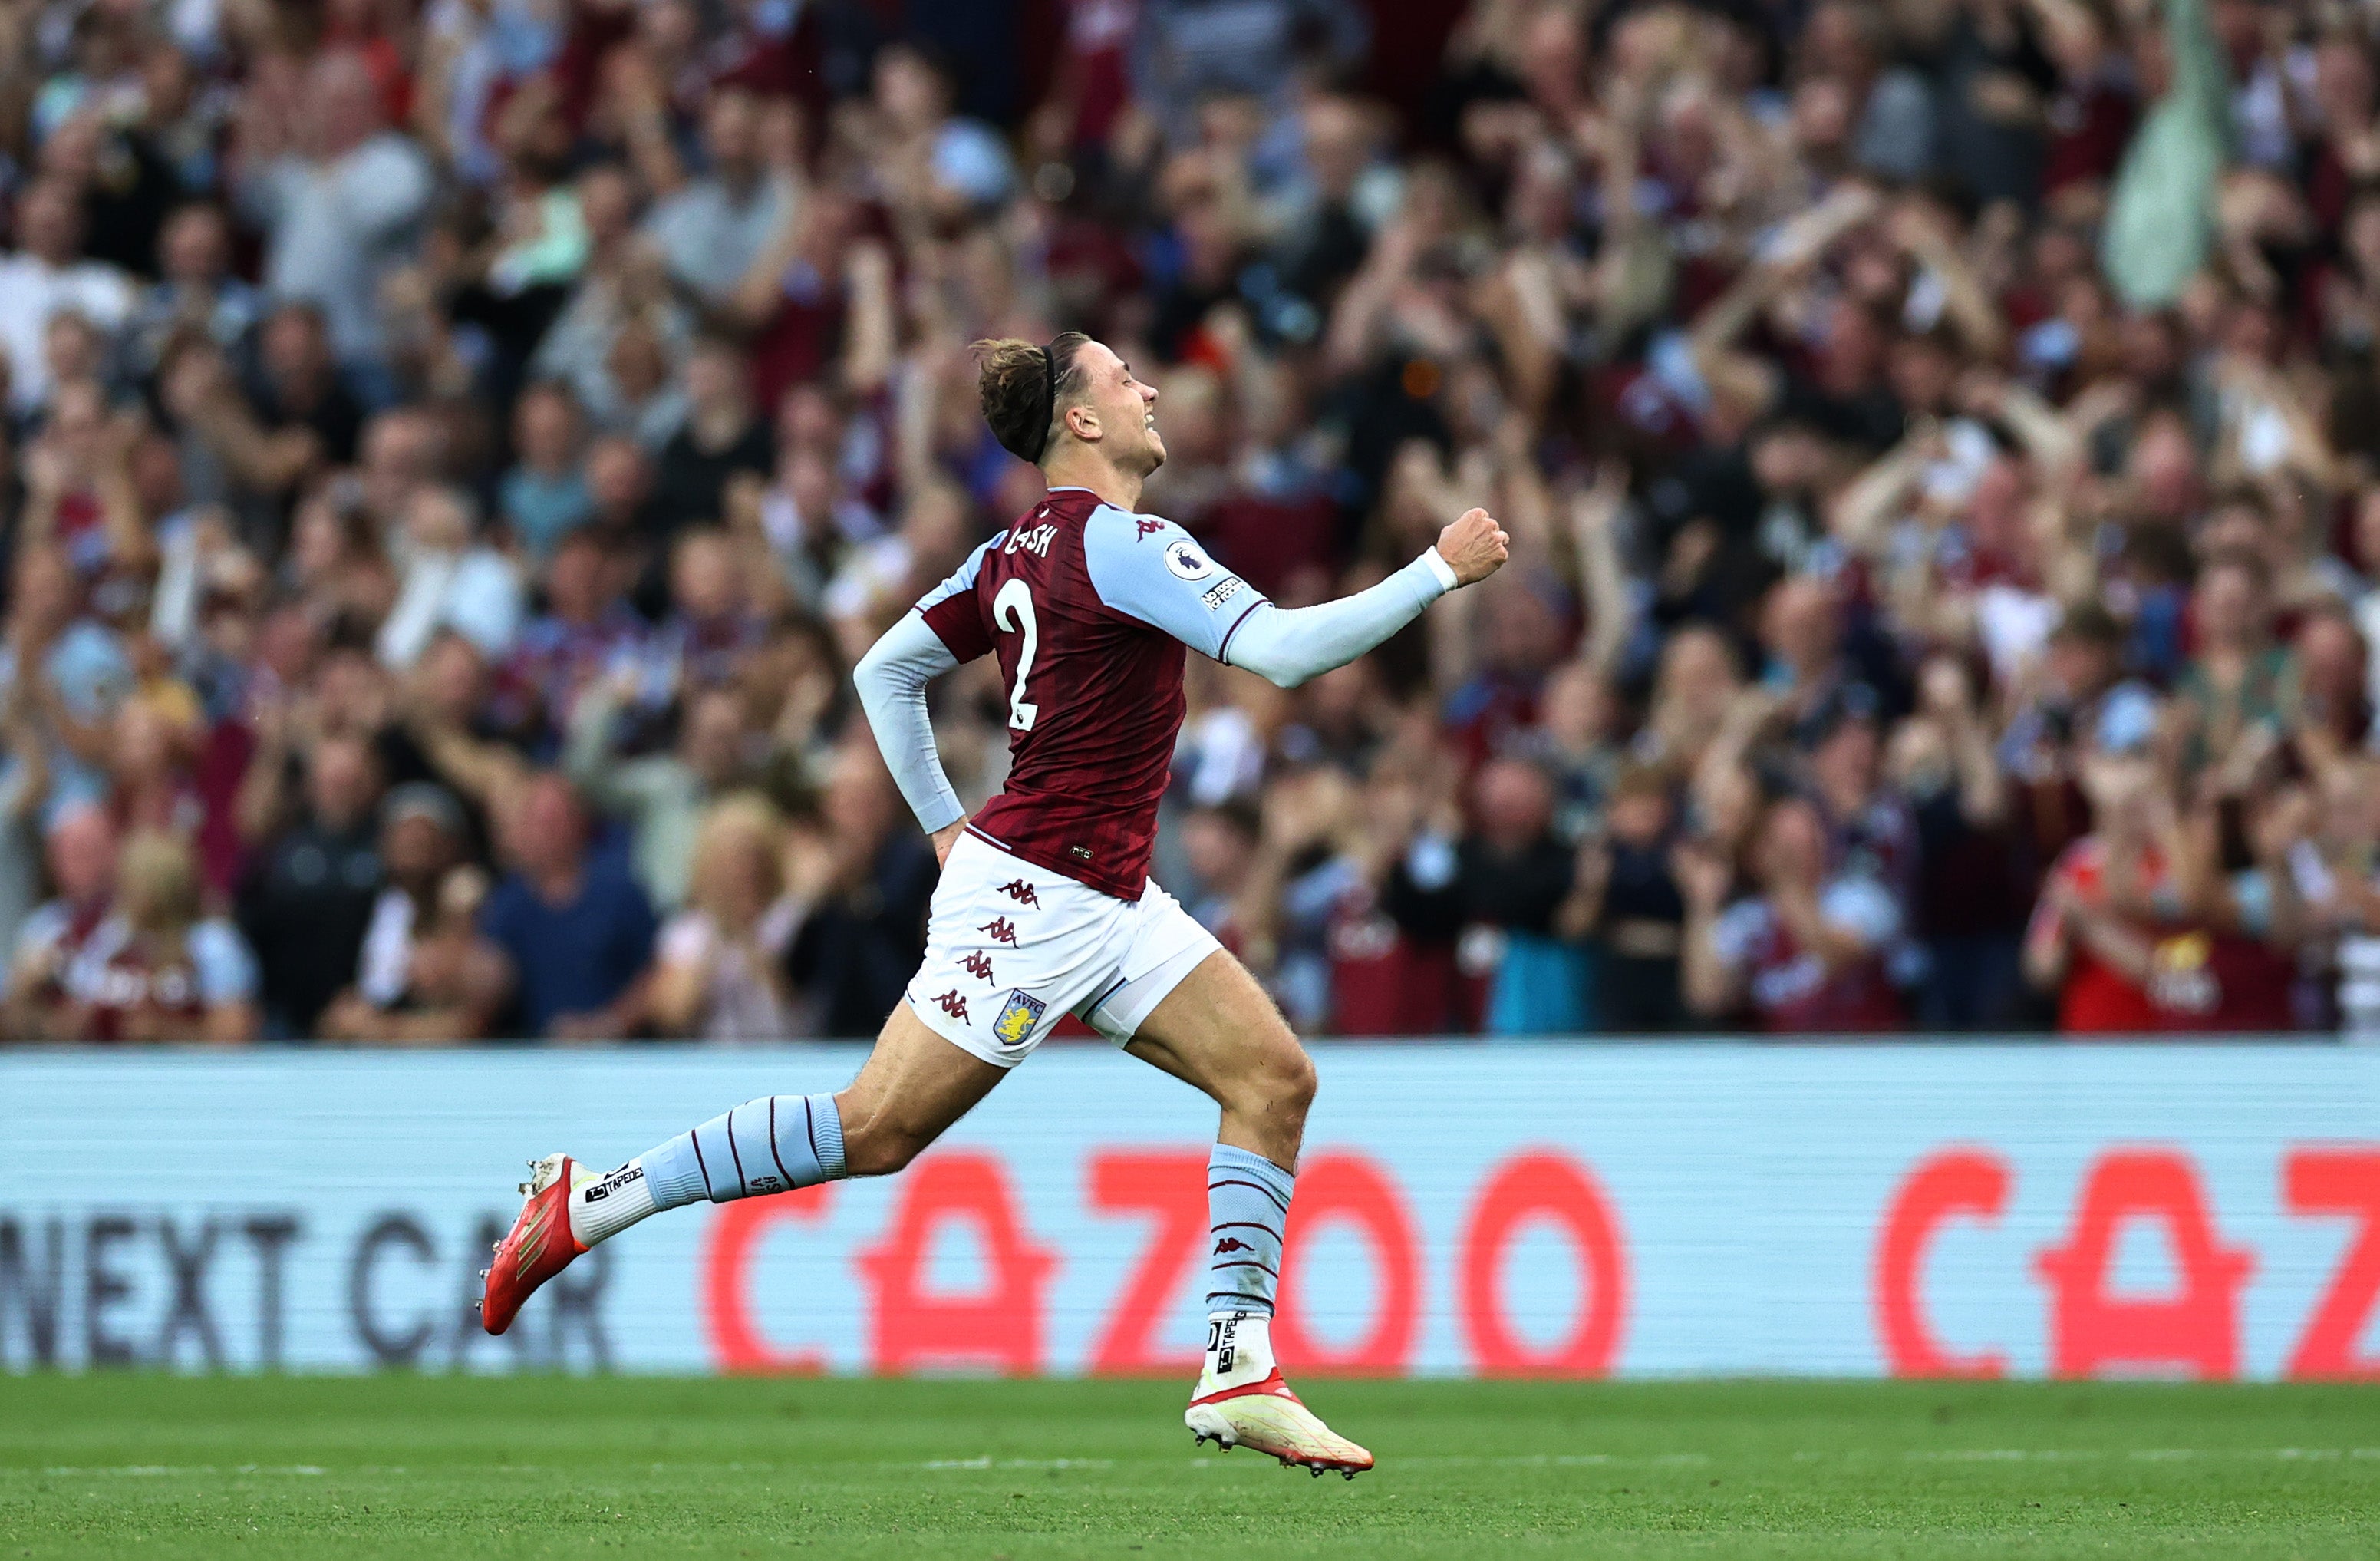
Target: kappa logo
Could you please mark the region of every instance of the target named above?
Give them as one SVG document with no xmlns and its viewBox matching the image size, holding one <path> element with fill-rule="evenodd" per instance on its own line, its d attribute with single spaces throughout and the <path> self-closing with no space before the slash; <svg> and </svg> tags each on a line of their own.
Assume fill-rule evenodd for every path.
<svg viewBox="0 0 2380 1561">
<path fill-rule="evenodd" d="M 1219 609 L 1242 591 L 1245 583 L 1237 576 L 1227 576 L 1201 592 L 1201 602 L 1211 610 Z"/>
<path fill-rule="evenodd" d="M 970 1019 L 967 1000 L 954 989 L 939 995 L 935 1000 L 946 1014 L 965 1021 Z"/>
<path fill-rule="evenodd" d="M 1169 571 L 1185 581 L 1198 581 L 1215 573 L 1216 566 L 1195 543 L 1185 539 L 1178 539 L 1168 543 L 1164 551 L 1164 559 Z"/>
<path fill-rule="evenodd" d="M 1012 946 L 1017 946 L 1018 943 L 1013 924 L 1005 918 L 997 918 L 978 928 L 980 932 L 993 939 Z"/>
<path fill-rule="evenodd" d="M 1014 900 L 1029 908 L 1039 909 L 1037 891 L 1033 885 L 1020 878 L 1000 886 L 1000 890 Z"/>
<path fill-rule="evenodd" d="M 1046 1010 L 1047 1003 L 1020 990 L 1013 990 L 992 1027 L 995 1036 L 1006 1044 L 1019 1044 L 1028 1038 Z"/>
<path fill-rule="evenodd" d="M 1146 518 L 1136 518 L 1136 541 L 1162 531 L 1165 528 L 1165 521 Z"/>
<path fill-rule="evenodd" d="M 1233 1238 L 1226 1237 L 1220 1240 L 1213 1250 L 1212 1255 L 1220 1256 L 1234 1251 L 1252 1251 L 1256 1250 L 1249 1244 Z"/>
<path fill-rule="evenodd" d="M 643 1178 L 644 1173 L 640 1165 L 632 1164 L 614 1170 L 586 1190 L 583 1200 L 589 1203 L 603 1201 L 615 1192 Z"/>
<path fill-rule="evenodd" d="M 996 984 L 991 963 L 987 955 L 980 951 L 972 951 L 961 963 L 963 969 L 988 982 Z"/>
</svg>

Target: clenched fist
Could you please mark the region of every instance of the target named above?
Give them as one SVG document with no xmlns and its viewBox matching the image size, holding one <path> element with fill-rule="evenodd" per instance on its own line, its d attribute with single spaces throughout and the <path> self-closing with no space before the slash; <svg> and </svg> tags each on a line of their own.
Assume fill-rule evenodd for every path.
<svg viewBox="0 0 2380 1561">
<path fill-rule="evenodd" d="M 1509 558 L 1509 536 L 1484 508 L 1474 507 L 1444 529 L 1435 545 L 1439 555 L 1454 571 L 1459 585 L 1468 585 L 1482 580 L 1500 567 Z"/>
</svg>

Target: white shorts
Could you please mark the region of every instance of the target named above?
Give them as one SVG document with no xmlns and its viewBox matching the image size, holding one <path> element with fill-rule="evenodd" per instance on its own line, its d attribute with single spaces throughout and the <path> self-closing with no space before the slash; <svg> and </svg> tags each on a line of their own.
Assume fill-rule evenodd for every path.
<svg viewBox="0 0 2380 1561">
<path fill-rule="evenodd" d="M 925 958 L 907 989 L 908 1005 L 929 1027 L 965 1051 L 1002 1067 L 1014 1067 L 1033 1051 L 1063 1015 L 1072 1013 L 1119 1045 L 1129 1041 L 1158 1003 L 1221 945 L 1152 880 L 1137 902 L 1125 902 L 1008 854 L 967 831 L 955 843 L 932 898 Z"/>
</svg>

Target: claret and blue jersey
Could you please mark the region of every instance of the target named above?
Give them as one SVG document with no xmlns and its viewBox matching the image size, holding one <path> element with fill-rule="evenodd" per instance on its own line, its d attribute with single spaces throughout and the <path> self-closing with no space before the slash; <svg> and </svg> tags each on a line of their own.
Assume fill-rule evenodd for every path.
<svg viewBox="0 0 2380 1561">
<path fill-rule="evenodd" d="M 1213 559 L 1177 524 L 1117 508 L 1085 488 L 1061 488 L 974 553 L 957 572 L 917 604 L 926 622 L 960 664 L 995 653 L 1008 697 L 1012 766 L 1006 785 L 972 820 L 970 829 L 1018 858 L 1126 900 L 1138 899 L 1147 879 L 1158 816 L 1185 707 L 1183 677 L 1185 646 L 1224 661 L 1235 634 L 1266 598 Z"/>
<path fill-rule="evenodd" d="M 1458 582 L 1454 570 L 1434 547 L 1367 590 L 1330 602 L 1286 611 L 1209 558 L 1196 542 L 1173 523 L 1120 509 L 1084 487 L 1061 487 L 973 555 L 959 570 L 886 632 L 853 673 L 884 759 L 923 829 L 940 833 L 965 816 L 940 762 L 923 689 L 931 677 L 990 652 L 997 655 L 1008 696 L 1013 764 L 1005 790 L 978 813 L 968 827 L 1008 854 L 1127 902 L 1140 899 L 1184 704 L 1182 677 L 1185 646 L 1290 688 L 1370 651 Z"/>
</svg>

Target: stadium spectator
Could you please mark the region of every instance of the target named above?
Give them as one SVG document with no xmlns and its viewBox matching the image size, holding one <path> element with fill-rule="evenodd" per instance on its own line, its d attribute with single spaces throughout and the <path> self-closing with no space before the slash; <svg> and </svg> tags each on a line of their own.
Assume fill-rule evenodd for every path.
<svg viewBox="0 0 2380 1561">
<path fill-rule="evenodd" d="M 739 470 L 765 477 L 773 463 L 767 431 L 752 409 L 745 355 L 734 343 L 712 335 L 698 342 L 687 357 L 683 374 L 686 406 L 683 422 L 660 448 L 653 502 L 657 522 L 667 535 L 691 525 L 718 523 L 724 516 L 723 497 L 729 478 Z"/>
<path fill-rule="evenodd" d="M 1581 845 L 1564 930 L 1588 937 L 1598 957 L 1594 971 L 1600 1027 L 1619 1033 L 1656 1033 L 1679 1029 L 1684 1018 L 1680 982 L 1686 906 L 1670 864 L 1674 842 L 1674 809 L 1669 786 L 1658 770 L 1633 764 L 1613 777 L 1600 833 L 1587 835 Z"/>
<path fill-rule="evenodd" d="M 232 273 L 232 237 L 225 213 L 216 205 L 201 201 L 181 205 L 165 220 L 159 238 L 156 265 L 161 277 L 134 309 L 125 326 L 121 363 L 131 377 L 144 378 L 157 371 L 176 333 L 195 329 L 225 351 L 241 350 L 264 311 L 256 289 Z"/>
<path fill-rule="evenodd" d="M 137 296 L 129 281 L 115 267 L 82 256 L 83 223 L 80 189 L 68 180 L 53 175 L 27 183 L 15 199 L 15 252 L 0 258 L 0 352 L 5 352 L 8 369 L 11 412 L 21 419 L 47 407 L 53 381 L 47 335 L 54 318 L 76 315 L 103 331 L 114 331 L 129 317 Z"/>
<path fill-rule="evenodd" d="M 407 559 L 396 597 L 380 628 L 379 652 L 383 662 L 398 671 L 414 666 L 437 635 L 449 630 L 466 640 L 485 657 L 497 658 L 511 650 L 525 607 L 517 565 L 480 537 L 474 507 L 467 495 L 447 488 L 425 488 L 407 501 L 400 543 Z"/>
<path fill-rule="evenodd" d="M 579 701 L 571 726 L 565 768 L 596 810 L 624 817 L 631 830 L 631 858 L 638 879 L 655 907 L 666 912 L 685 903 L 696 866 L 696 842 L 713 806 L 746 776 L 747 738 L 744 698 L 731 687 L 710 687 L 687 698 L 674 750 L 621 762 L 612 751 L 613 727 L 625 704 L 641 690 L 641 676 L 632 670 L 623 688 L 611 681 L 600 682 Z"/>
<path fill-rule="evenodd" d="M 105 624 L 82 611 L 82 593 L 67 555 L 59 546 L 19 533 L 15 552 L 5 656 L 0 656 L 0 679 L 30 706 L 30 724 L 42 749 L 50 783 L 47 809 L 52 819 L 70 804 L 102 800 L 111 787 L 102 760 L 107 722 L 131 686 L 132 667 L 119 639 Z"/>
<path fill-rule="evenodd" d="M 353 978 L 322 1011 L 318 1029 L 324 1039 L 412 1043 L 468 1040 L 489 1035 L 505 999 L 508 976 L 502 956 L 476 935 L 476 918 L 488 888 L 485 874 L 464 859 L 468 843 L 465 813 L 453 795 L 434 783 L 416 781 L 392 789 L 380 809 L 379 849 L 384 875 L 358 949 Z"/>
<path fill-rule="evenodd" d="M 1923 971 L 1917 994 L 1917 1022 L 1936 1031 L 2001 1031 L 2019 1026 L 2024 1005 L 2019 950 L 2027 909 L 2026 878 L 2020 845 L 2009 824 L 2010 781 L 1999 765 L 1963 666 L 1941 657 L 1921 669 L 1918 713 L 1897 730 L 1886 765 L 1911 811 L 1916 853 L 1911 907 L 1912 933 L 1921 945 Z"/>
<path fill-rule="evenodd" d="M 1688 909 L 1682 974 L 1685 1001 L 1703 1017 L 1720 1019 L 1745 1010 L 1771 1032 L 1845 1033 L 1899 1029 L 1904 1008 L 1886 966 L 1902 928 L 1890 890 L 1872 875 L 1828 871 L 1825 823 L 1815 805 L 1795 797 L 1771 802 L 1758 827 L 1752 863 L 1755 892 L 1727 905 L 1727 867 L 1703 851 L 1683 856 L 1680 874 Z"/>
<path fill-rule="evenodd" d="M 646 895 L 620 867 L 590 851 L 585 808 L 566 779 L 548 774 L 527 780 L 509 802 L 499 829 L 514 870 L 489 893 L 478 917 L 480 933 L 504 958 L 513 1006 L 524 1034 L 575 1041 L 630 1038 L 647 1028 L 655 919 Z"/>
<path fill-rule="evenodd" d="M 38 907 L 42 891 L 43 847 L 40 823 L 49 789 L 48 771 L 42 742 L 21 687 L 0 693 L 0 742 L 5 742 L 6 759 L 0 759 L 0 947 L 14 955 L 21 930 Z M 0 997 L 6 997 L 5 977 L 0 977 Z"/>
<path fill-rule="evenodd" d="M 870 1034 L 895 1004 L 923 955 L 927 912 L 939 871 L 931 848 L 908 823 L 897 793 L 871 745 L 855 741 L 837 752 L 824 787 L 820 808 L 825 860 L 811 874 L 818 880 L 815 901 L 787 951 L 786 969 L 794 985 L 816 1007 L 820 1034 Z"/>
<path fill-rule="evenodd" d="M 2189 860 L 2180 848 L 2178 812 L 2145 760 L 2134 755 L 2109 756 L 2095 762 L 2084 776 L 2095 828 L 2069 848 L 2049 869 L 2026 936 L 2024 957 L 2028 979 L 2057 995 L 2059 1030 L 2074 1032 L 2144 1032 L 2157 1028 L 2159 1015 L 2151 996 L 2158 930 L 2180 921 L 2185 898 L 2174 874 Z M 2174 994 L 2184 1005 L 2200 1005 L 2205 994 L 2195 991 Z"/>
<path fill-rule="evenodd" d="M 1523 761 L 1500 758 L 1483 768 L 1473 785 L 1473 828 L 1456 848 L 1455 872 L 1446 889 L 1456 898 L 1467 968 L 1488 982 L 1481 1026 L 1489 1034 L 1525 1035 L 1569 1032 L 1589 1028 L 1593 995 L 1582 950 L 1573 940 L 1584 931 L 1582 909 L 1572 903 L 1575 881 L 1573 853 L 1553 832 L 1555 790 L 1543 769 Z"/>
<path fill-rule="evenodd" d="M 300 302 L 283 302 L 267 315 L 257 335 L 258 382 L 250 401 L 258 422 L 269 436 L 303 437 L 307 465 L 347 466 L 355 460 L 364 412 L 340 378 L 325 316 L 316 305 Z"/>
<path fill-rule="evenodd" d="M 369 741 L 358 736 L 333 735 L 317 739 L 306 760 L 303 811 L 261 855 L 239 891 L 239 927 L 257 956 L 265 1033 L 279 1040 L 310 1037 L 325 1005 L 352 979 L 381 889 L 383 871 L 374 814 L 382 789 L 377 759 Z"/>
<path fill-rule="evenodd" d="M 527 623 L 499 673 L 497 699 L 504 725 L 533 748 L 550 733 L 572 731 L 578 705 L 605 677 L 650 665 L 650 625 L 625 601 L 629 557 L 609 537 L 583 528 L 562 536 L 548 559 L 540 582 L 546 610 Z M 641 710 L 649 693 L 641 677 L 630 677 L 625 696 Z"/>
<path fill-rule="evenodd" d="M 383 101 L 362 57 L 343 48 L 322 55 L 309 66 L 297 94 L 256 92 L 249 98 L 233 151 L 233 192 L 267 238 L 262 279 L 275 298 L 310 302 L 320 310 L 342 365 L 370 385 L 382 362 L 386 333 L 378 292 L 383 277 L 402 254 L 433 192 L 432 172 L 416 144 L 382 124 Z"/>
<path fill-rule="evenodd" d="M 126 837 L 117 867 L 114 906 L 56 974 L 57 1000 L 50 1017 L 53 1038 L 102 1042 L 249 1042 L 259 1034 L 255 957 L 230 921 L 204 914 L 197 860 L 187 842 L 169 833 L 147 830 Z"/>
<path fill-rule="evenodd" d="M 790 840 L 767 801 L 749 794 L 723 799 L 704 811 L 691 846 L 686 906 L 663 925 L 657 947 L 652 999 L 655 1026 L 663 1034 L 718 1041 L 761 1041 L 801 1032 L 783 961 L 808 909 L 802 893 L 788 884 L 788 859 L 823 864 L 824 853 L 817 840 Z"/>
<path fill-rule="evenodd" d="M 645 228 L 658 248 L 672 280 L 686 289 L 701 307 L 720 308 L 776 233 L 795 216 L 802 196 L 786 169 L 769 170 L 763 163 L 761 107 L 750 92 L 737 86 L 711 91 L 704 107 L 702 144 L 709 171 L 687 181 L 655 204 Z"/>
<path fill-rule="evenodd" d="M 524 392 L 516 406 L 513 439 L 520 459 L 501 480 L 501 516 L 516 545 L 537 563 L 548 559 L 562 538 L 593 518 L 593 502 L 580 466 L 580 419 L 576 401 L 565 388 L 554 384 L 540 384 Z"/>
<path fill-rule="evenodd" d="M 86 801 L 61 810 L 47 828 L 44 848 L 48 878 L 55 896 L 28 915 L 12 946 L 7 993 L 6 1025 L 12 1039 L 72 1039 L 66 1015 L 65 974 L 109 911 L 114 900 L 120 837 L 108 812 L 95 802 Z"/>
</svg>

